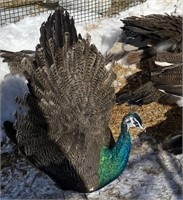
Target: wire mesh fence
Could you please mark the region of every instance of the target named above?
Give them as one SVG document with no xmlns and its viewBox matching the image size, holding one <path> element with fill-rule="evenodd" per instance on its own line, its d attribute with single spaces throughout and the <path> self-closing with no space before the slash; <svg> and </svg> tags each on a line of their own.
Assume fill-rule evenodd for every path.
<svg viewBox="0 0 183 200">
<path fill-rule="evenodd" d="M 120 11 L 128 9 L 129 7 L 137 5 L 146 1 L 147 0 L 0 0 L 0 24 L 1 26 L 12 22 L 16 22 L 20 20 L 26 16 L 34 16 L 41 13 L 46 13 L 51 11 L 49 10 L 54 10 L 58 5 L 62 6 L 69 11 L 74 18 L 76 22 L 87 22 L 106 17 L 115 15 L 119 13 Z"/>
</svg>

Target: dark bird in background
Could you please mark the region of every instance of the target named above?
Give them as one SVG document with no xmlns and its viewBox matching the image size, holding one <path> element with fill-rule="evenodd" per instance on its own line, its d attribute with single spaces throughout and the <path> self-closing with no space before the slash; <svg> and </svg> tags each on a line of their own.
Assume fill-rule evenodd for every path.
<svg viewBox="0 0 183 200">
<path fill-rule="evenodd" d="M 180 63 L 182 56 L 182 16 L 176 16 L 165 14 L 167 15 L 155 14 L 143 16 L 138 17 L 134 16 L 128 17 L 122 20 L 123 23 L 122 32 L 117 42 L 113 46 L 107 53 L 106 57 L 107 63 L 113 60 L 117 60 L 122 59 L 123 64 L 136 64 L 145 59 L 155 57 L 154 59 L 157 61 L 166 62 Z"/>
<path fill-rule="evenodd" d="M 145 16 L 137 17 L 134 16 L 126 18 L 121 21 L 125 24 L 122 28 L 122 32 L 117 43 L 111 49 L 106 56 L 106 60 L 109 62 L 113 59 L 117 60 L 121 58 L 129 65 L 132 64 L 138 64 L 142 68 L 147 68 L 149 75 L 149 82 L 141 87 L 134 91 L 130 91 L 129 95 L 123 95 L 117 94 L 117 103 L 123 103 L 127 100 L 134 103 L 141 104 L 139 103 L 146 104 L 155 101 L 160 101 L 164 103 L 171 104 L 176 104 L 181 107 L 183 103 L 182 94 L 182 17 L 178 16 L 162 15 L 154 14 Z M 120 46 L 121 50 L 119 52 L 115 51 L 113 54 L 113 50 L 117 44 L 118 49 Z"/>
<path fill-rule="evenodd" d="M 15 115 L 15 122 L 7 121 L 4 122 L 4 128 L 9 138 L 14 142 L 25 157 L 36 167 L 52 178 L 62 189 L 69 190 L 75 190 L 79 192 L 91 192 L 103 187 L 121 175 L 127 164 L 131 146 L 129 131 L 129 127 L 138 127 L 143 128 L 140 117 L 135 113 L 131 113 L 124 117 L 121 124 L 121 130 L 118 140 L 115 142 L 108 125 L 112 107 L 115 103 L 115 95 L 113 83 L 116 77 L 112 69 L 108 70 L 105 67 L 105 58 L 89 40 L 91 38 L 84 39 L 77 33 L 74 25 L 74 21 L 63 8 L 57 8 L 55 12 L 41 25 L 40 32 L 40 42 L 36 47 L 36 51 L 23 51 L 15 53 L 1 50 L 1 56 L 9 63 L 11 74 L 20 74 L 27 78 L 30 93 L 26 93 L 23 98 L 17 97 L 16 99 L 17 107 Z M 6 77 L 3 83 L 6 84 Z"/>
<path fill-rule="evenodd" d="M 182 17 L 180 16 L 154 14 L 140 17 L 132 16 L 122 20 L 123 23 L 122 32 L 119 39 L 109 51 L 106 56 L 107 62 L 122 59 L 122 63 L 129 65 L 133 64 L 137 64 L 138 67 L 142 69 L 143 74 L 146 70 L 147 74 L 147 78 L 141 74 L 141 78 L 138 72 L 135 76 L 141 79 L 146 78 L 146 81 L 135 89 L 130 91 L 121 89 L 116 95 L 116 100 L 118 104 L 121 104 L 127 102 L 131 105 L 133 104 L 138 105 L 148 104 L 152 102 L 159 102 L 165 104 L 182 107 L 183 106 L 182 83 L 182 70 L 183 66 L 182 59 Z M 180 151 L 182 147 L 182 136 L 180 136 L 168 141 L 164 146 L 172 152 Z M 129 81 L 133 80 L 134 76 L 128 78 Z"/>
</svg>

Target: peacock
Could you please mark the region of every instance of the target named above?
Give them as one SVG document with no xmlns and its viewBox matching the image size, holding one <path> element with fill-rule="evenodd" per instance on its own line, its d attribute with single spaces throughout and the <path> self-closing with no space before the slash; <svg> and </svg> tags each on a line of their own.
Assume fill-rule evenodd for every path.
<svg viewBox="0 0 183 200">
<path fill-rule="evenodd" d="M 124 56 L 126 64 L 139 64 L 138 66 L 143 69 L 146 68 L 149 72 L 149 81 L 129 94 L 131 96 L 125 95 L 121 95 L 117 94 L 117 102 L 119 103 L 125 101 L 125 97 L 130 102 L 137 103 L 141 103 L 146 104 L 155 101 L 160 101 L 171 105 L 176 104 L 181 107 L 183 106 L 182 89 L 182 69 L 183 65 L 182 60 L 182 17 L 180 16 L 154 14 L 150 15 L 138 17 L 133 16 L 127 18 L 123 20 L 124 25 L 122 33 L 118 42 L 120 43 L 123 48 L 123 53 L 113 54 L 111 49 L 107 55 L 107 59 L 112 58 L 116 59 L 120 58 Z"/>
<path fill-rule="evenodd" d="M 133 92 L 132 99 L 128 98 L 129 102 L 140 103 L 146 104 L 155 101 L 159 101 L 163 103 L 171 105 L 176 104 L 181 107 L 183 106 L 182 89 L 182 69 L 183 65 L 182 60 L 182 17 L 180 16 L 154 14 L 150 15 L 138 17 L 133 16 L 122 20 L 124 24 L 123 30 L 119 40 L 124 49 L 128 49 L 124 54 L 125 61 L 129 64 L 139 64 L 138 66 L 143 69 L 147 69 L 149 73 L 149 81 L 139 88 Z M 117 94 L 117 100 L 120 104 L 120 98 L 126 98 L 126 96 Z M 134 50 L 127 51 L 132 48 Z"/>
<path fill-rule="evenodd" d="M 135 16 L 131 16 L 121 20 L 123 24 L 122 31 L 121 35 L 120 35 L 118 40 L 108 52 L 107 51 L 106 58 L 107 62 L 114 60 L 118 60 L 122 59 L 122 63 L 130 65 L 131 64 L 136 64 L 148 58 L 153 58 L 157 61 L 164 62 L 169 62 L 178 63 L 182 62 L 182 16 L 177 16 L 165 14 L 151 14 L 139 17 Z"/>
<path fill-rule="evenodd" d="M 133 90 L 125 90 L 121 89 L 116 95 L 116 100 L 118 104 L 121 104 L 127 102 L 131 105 L 133 104 L 138 105 L 148 104 L 152 102 L 158 102 L 169 105 L 183 107 L 182 82 L 182 70 L 183 66 L 182 57 L 182 17 L 165 14 L 166 15 L 156 14 L 149 15 L 138 17 L 134 16 L 128 17 L 121 21 L 125 24 L 122 28 L 122 32 L 117 43 L 111 48 L 106 56 L 106 60 L 109 62 L 112 60 L 118 60 L 122 58 L 122 63 L 130 65 L 135 64 L 143 70 L 140 77 L 138 72 L 136 75 L 141 81 L 145 80 L 142 85 Z M 182 136 L 180 135 L 170 139 L 163 144 L 163 148 L 175 154 L 182 151 Z M 130 79 L 128 80 L 133 81 L 134 77 L 133 75 Z M 145 77 L 145 71 L 147 72 Z"/>
<path fill-rule="evenodd" d="M 105 65 L 106 61 L 103 55 L 99 52 L 94 44 L 90 44 L 90 36 L 85 39 L 77 32 L 74 24 L 74 20 L 64 8 L 58 7 L 53 14 L 49 16 L 46 22 L 43 22 L 40 28 L 40 42 L 36 47 L 36 51 L 32 51 L 10 52 L 1 50 L 1 56 L 9 63 L 11 76 L 18 74 L 26 78 L 29 92 L 25 93 L 23 97 L 16 97 L 15 121 L 8 120 L 4 122 L 4 128 L 7 135 L 18 148 L 25 158 L 37 168 L 53 179 L 60 188 L 66 190 L 72 190 L 80 192 L 92 192 L 103 187 L 121 175 L 127 164 L 131 147 L 131 141 L 129 131 L 129 127 L 139 127 L 143 129 L 142 121 L 137 113 L 130 113 L 123 118 L 121 125 L 121 131 L 116 142 L 115 142 L 109 126 L 108 127 L 111 110 L 115 103 L 115 95 L 113 83 L 116 77 L 112 69 L 106 70 Z M 3 83 L 6 84 L 6 76 Z"/>
</svg>

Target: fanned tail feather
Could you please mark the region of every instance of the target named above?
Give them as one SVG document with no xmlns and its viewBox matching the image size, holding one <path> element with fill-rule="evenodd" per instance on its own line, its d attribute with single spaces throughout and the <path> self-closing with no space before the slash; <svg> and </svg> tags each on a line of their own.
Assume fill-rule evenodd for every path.
<svg viewBox="0 0 183 200">
<path fill-rule="evenodd" d="M 115 102 L 115 95 L 113 85 L 115 79 L 115 75 L 112 70 L 107 71 L 105 67 L 105 59 L 95 46 L 90 44 L 90 38 L 84 39 L 76 32 L 73 19 L 70 19 L 69 14 L 62 8 L 58 8 L 52 16 L 51 14 L 47 21 L 42 24 L 40 30 L 41 34 L 40 41 L 36 48 L 36 52 L 33 60 L 28 57 L 24 57 L 17 62 L 22 67 L 18 73 L 22 73 L 21 69 L 23 69 L 23 74 L 27 78 L 30 94 L 26 94 L 23 99 L 18 98 L 16 103 L 26 110 L 25 111 L 17 110 L 16 115 L 16 122 L 13 127 L 17 130 L 16 138 L 19 147 L 23 153 L 32 163 L 51 177 L 64 189 L 73 189 L 88 192 L 90 189 L 95 190 L 98 186 L 98 174 L 96 173 L 99 167 L 99 155 L 101 147 L 106 146 L 110 146 L 114 141 L 112 135 L 108 126 L 111 109 Z"/>
</svg>

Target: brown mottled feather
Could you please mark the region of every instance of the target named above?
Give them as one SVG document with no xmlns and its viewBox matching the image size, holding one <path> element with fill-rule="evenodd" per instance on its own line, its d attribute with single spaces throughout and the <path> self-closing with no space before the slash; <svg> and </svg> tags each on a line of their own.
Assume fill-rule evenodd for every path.
<svg viewBox="0 0 183 200">
<path fill-rule="evenodd" d="M 161 52 L 163 53 L 159 53 L 157 54 L 155 59 L 157 60 L 155 61 L 165 62 L 178 64 L 182 62 L 183 59 L 182 52 L 178 53 L 174 52 Z"/>
<path fill-rule="evenodd" d="M 157 68 L 159 69 L 153 72 L 151 72 L 151 80 L 155 82 L 157 83 L 155 84 L 164 85 L 182 85 L 182 72 L 183 64 L 177 64 L 172 66 Z"/>
</svg>

